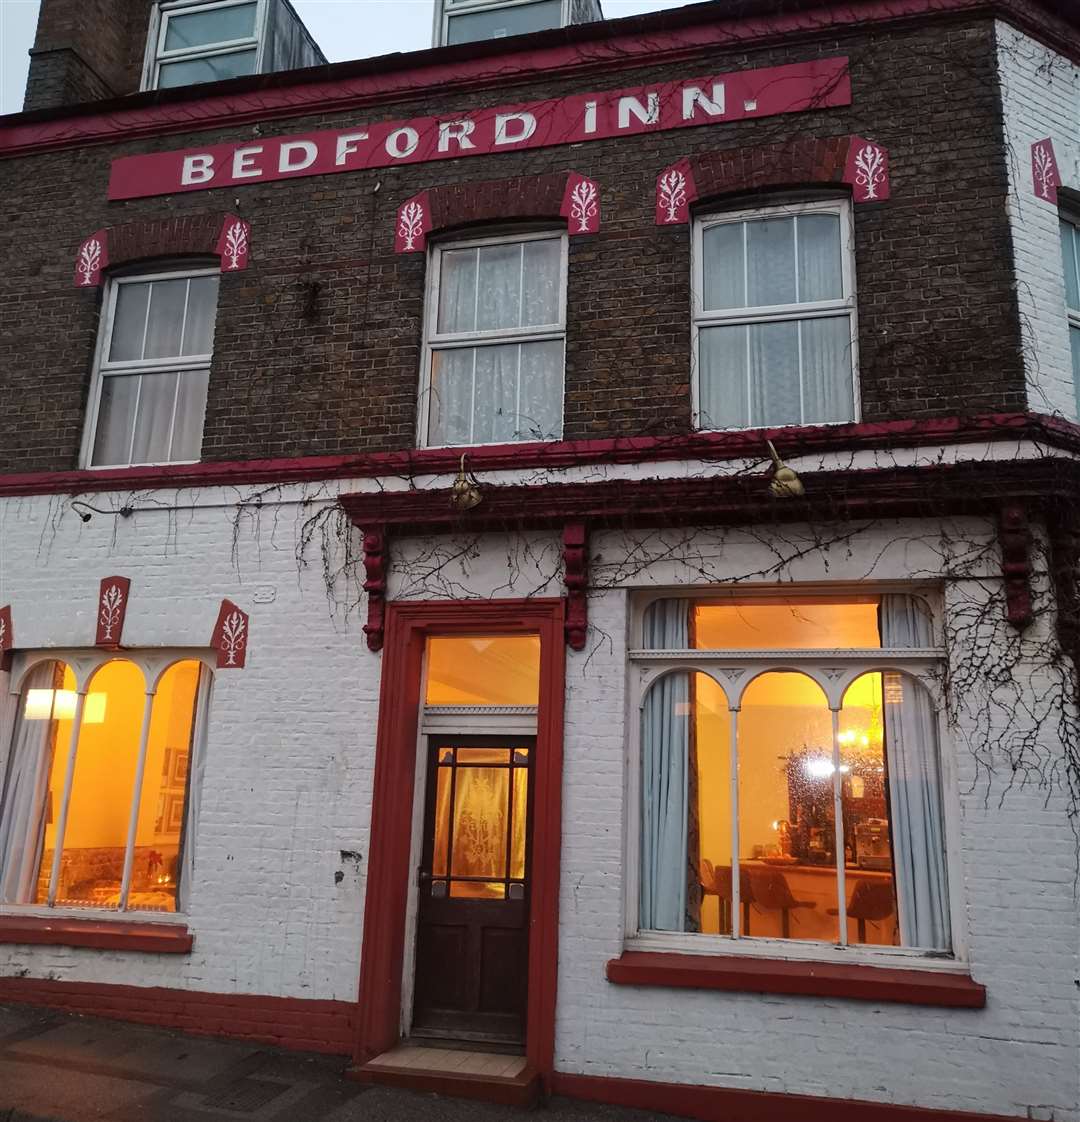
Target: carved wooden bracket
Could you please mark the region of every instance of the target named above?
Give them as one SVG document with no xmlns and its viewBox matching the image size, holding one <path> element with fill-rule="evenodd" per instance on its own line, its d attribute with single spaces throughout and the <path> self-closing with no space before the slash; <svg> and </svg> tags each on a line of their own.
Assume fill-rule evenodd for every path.
<svg viewBox="0 0 1080 1122">
<path fill-rule="evenodd" d="M 1071 504 L 1060 504 L 1050 509 L 1048 520 L 1051 552 L 1051 574 L 1056 592 L 1058 637 L 1063 649 L 1073 657 L 1080 668 L 1080 509 Z M 1080 678 L 1076 686 L 1080 694 Z"/>
<path fill-rule="evenodd" d="M 384 640 L 386 580 L 388 568 L 387 535 L 384 526 L 377 525 L 364 529 L 363 540 L 365 578 L 363 587 L 368 596 L 368 618 L 364 628 L 368 649 L 375 653 L 382 649 Z"/>
<path fill-rule="evenodd" d="M 10 605 L 0 606 L 0 672 L 6 672 L 10 670 L 12 659 L 12 652 L 14 641 L 13 623 Z"/>
<path fill-rule="evenodd" d="M 1032 538 L 1026 510 L 1020 502 L 1009 502 L 1002 506 L 999 513 L 998 535 L 1002 556 L 1002 571 L 1004 578 L 1008 622 L 1021 631 L 1031 623 L 1033 616 L 1031 585 L 1031 552 Z"/>
<path fill-rule="evenodd" d="M 588 572 L 588 531 L 585 521 L 566 522 L 563 532 L 564 583 L 567 591 L 566 602 L 565 637 L 567 645 L 574 650 L 581 650 L 585 647 L 588 625 L 587 602 Z"/>
</svg>

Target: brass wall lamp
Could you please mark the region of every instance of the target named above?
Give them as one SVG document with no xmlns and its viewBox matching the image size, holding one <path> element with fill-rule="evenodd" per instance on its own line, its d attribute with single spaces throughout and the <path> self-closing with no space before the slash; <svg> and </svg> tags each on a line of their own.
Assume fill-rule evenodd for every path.
<svg viewBox="0 0 1080 1122">
<path fill-rule="evenodd" d="M 483 498 L 479 483 L 471 472 L 467 473 L 465 468 L 466 454 L 462 454 L 459 471 L 452 485 L 450 499 L 450 504 L 453 509 L 459 512 L 464 512 L 473 509 L 481 503 Z"/>
<path fill-rule="evenodd" d="M 769 485 L 769 489 L 772 495 L 778 498 L 797 498 L 805 495 L 804 485 L 795 471 L 784 464 L 772 442 L 766 441 L 774 466 L 774 470 Z"/>
</svg>

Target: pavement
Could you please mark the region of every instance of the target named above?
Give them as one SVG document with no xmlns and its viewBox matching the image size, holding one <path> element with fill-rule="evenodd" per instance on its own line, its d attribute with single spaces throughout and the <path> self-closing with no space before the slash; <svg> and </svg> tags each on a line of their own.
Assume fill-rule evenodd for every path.
<svg viewBox="0 0 1080 1122">
<path fill-rule="evenodd" d="M 0 1005 L 0 1122 L 354 1122 L 593 1122 L 677 1122 L 657 1113 L 551 1099 L 529 1114 L 518 1109 L 358 1084 L 344 1078 L 345 1058 L 309 1055 L 159 1029 L 20 1006 Z"/>
</svg>

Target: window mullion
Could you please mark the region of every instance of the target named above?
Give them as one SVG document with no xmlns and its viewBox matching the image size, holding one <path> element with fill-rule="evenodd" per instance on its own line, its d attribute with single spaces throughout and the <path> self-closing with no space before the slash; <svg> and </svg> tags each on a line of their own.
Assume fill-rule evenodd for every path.
<svg viewBox="0 0 1080 1122">
<path fill-rule="evenodd" d="M 153 690 L 148 690 L 145 696 L 144 710 L 135 773 L 119 903 L 118 910 L 123 912 L 127 910 L 133 866 L 134 852 L 138 823 L 153 704 L 155 694 Z"/>
<path fill-rule="evenodd" d="M 804 352 L 803 348 L 802 325 L 803 320 L 795 321 L 796 325 L 798 358 L 799 395 L 800 399 L 800 424 L 806 424 L 805 400 Z"/>
<path fill-rule="evenodd" d="M 730 722 L 729 747 L 730 761 L 730 810 L 732 822 L 731 851 L 731 934 L 734 939 L 738 939 L 744 934 L 741 929 L 740 874 L 739 855 L 739 799 L 738 776 L 738 708 L 731 708 L 729 712 Z"/>
<path fill-rule="evenodd" d="M 842 798 L 842 780 L 839 735 L 840 711 L 836 708 L 831 708 L 832 736 L 832 745 L 835 857 L 837 876 L 837 898 L 839 933 L 839 942 L 841 946 L 847 946 L 846 872 L 844 842 L 844 828 Z"/>
<path fill-rule="evenodd" d="M 517 358 L 516 373 L 514 430 L 515 434 L 520 435 L 521 413 L 522 362 L 523 343 L 517 345 Z"/>
<path fill-rule="evenodd" d="M 132 421 L 130 438 L 128 444 L 128 453 L 126 459 L 126 464 L 129 465 L 134 462 L 134 444 L 138 423 L 142 384 L 144 375 L 140 374 L 138 377 L 138 381 L 134 406 L 132 414 Z"/>
<path fill-rule="evenodd" d="M 469 443 L 475 443 L 476 411 L 477 402 L 476 395 L 476 371 L 478 350 L 474 348 L 472 358 L 471 379 L 470 416 Z"/>
<path fill-rule="evenodd" d="M 81 728 L 87 690 L 85 686 L 77 691 L 75 709 L 73 717 L 65 773 L 64 785 L 54 839 L 54 851 L 47 898 L 47 906 L 54 907 L 58 889 L 64 839 L 66 829 L 76 758 L 76 754 Z"/>
<path fill-rule="evenodd" d="M 172 408 L 166 448 L 166 460 L 173 460 L 172 449 L 175 431 L 175 425 L 181 386 L 181 382 L 184 376 L 183 372 L 178 371 L 175 375 L 174 395 L 172 404 Z"/>
<path fill-rule="evenodd" d="M 140 361 L 145 360 L 146 354 L 146 347 L 148 332 L 149 318 L 150 314 L 154 282 L 149 282 L 148 284 L 146 309 L 140 354 Z"/>
</svg>

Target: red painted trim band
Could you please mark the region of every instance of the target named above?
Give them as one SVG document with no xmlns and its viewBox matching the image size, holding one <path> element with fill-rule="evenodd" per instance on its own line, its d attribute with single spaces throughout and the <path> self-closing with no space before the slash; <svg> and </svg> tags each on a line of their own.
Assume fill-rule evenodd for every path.
<svg viewBox="0 0 1080 1122">
<path fill-rule="evenodd" d="M 612 984 L 652 986 L 839 998 L 880 1002 L 977 1009 L 985 1007 L 987 990 L 967 975 L 925 970 L 760 958 L 741 955 L 710 956 L 685 954 L 628 951 L 607 963 L 606 976 Z"/>
<path fill-rule="evenodd" d="M 0 915 L 0 943 L 11 944 L 66 946 L 150 953 L 185 954 L 191 951 L 194 937 L 186 926 L 179 924 L 62 918 Z"/>
<path fill-rule="evenodd" d="M 347 173 L 376 168 L 426 163 L 618 138 L 852 104 L 847 57 L 840 56 L 772 67 L 744 69 L 655 82 L 645 86 L 595 91 L 536 101 L 406 119 L 376 121 L 316 132 L 242 139 L 212 145 L 121 157 L 112 162 L 108 193 L 110 201 L 244 186 L 280 180 Z"/>
<path fill-rule="evenodd" d="M 462 453 L 467 454 L 470 471 L 478 472 L 653 462 L 687 459 L 711 461 L 765 457 L 765 441 L 770 438 L 785 455 L 971 443 L 1009 439 L 1039 440 L 1054 448 L 1080 453 L 1080 424 L 1060 418 L 1030 412 L 807 427 L 511 444 L 464 448 L 413 449 L 342 456 L 318 456 L 238 461 L 211 461 L 188 465 L 0 475 L 0 498 L 44 494 L 87 494 L 115 491 L 265 483 L 290 483 L 338 478 L 371 478 L 386 475 L 451 474 L 457 470 Z"/>
<path fill-rule="evenodd" d="M 557 1072 L 551 1079 L 552 1092 L 574 1098 L 659 1112 L 709 1122 L 875 1122 L 1015 1122 L 1023 1116 L 1006 1116 L 933 1109 L 887 1103 L 765 1092 L 719 1087 L 588 1076 Z"/>
<path fill-rule="evenodd" d="M 166 1027 L 197 1035 L 221 1036 L 305 1051 L 345 1056 L 350 1051 L 356 1012 L 355 1002 L 292 998 L 244 994 L 223 994 L 159 987 L 145 987 L 26 978 L 0 977 L 0 1001 L 58 1008 L 67 1012 Z"/>
<path fill-rule="evenodd" d="M 641 62 L 670 62 L 716 48 L 744 49 L 747 45 L 797 36 L 830 36 L 841 27 L 920 20 L 936 16 L 965 15 L 1007 19 L 1075 60 L 1080 57 L 1076 18 L 1063 16 L 1060 6 L 1036 1 L 1038 8 L 1021 0 L 820 0 L 800 5 L 801 10 L 776 15 L 775 3 L 743 4 L 738 19 L 719 19 L 714 9 L 697 6 L 609 23 L 597 23 L 527 36 L 507 54 L 500 41 L 360 60 L 285 74 L 242 78 L 205 88 L 151 92 L 55 111 L 11 115 L 0 128 L 0 156 L 135 138 L 258 123 L 310 113 L 329 114 L 398 101 L 422 91 L 502 87 L 514 81 L 625 69 Z"/>
</svg>

